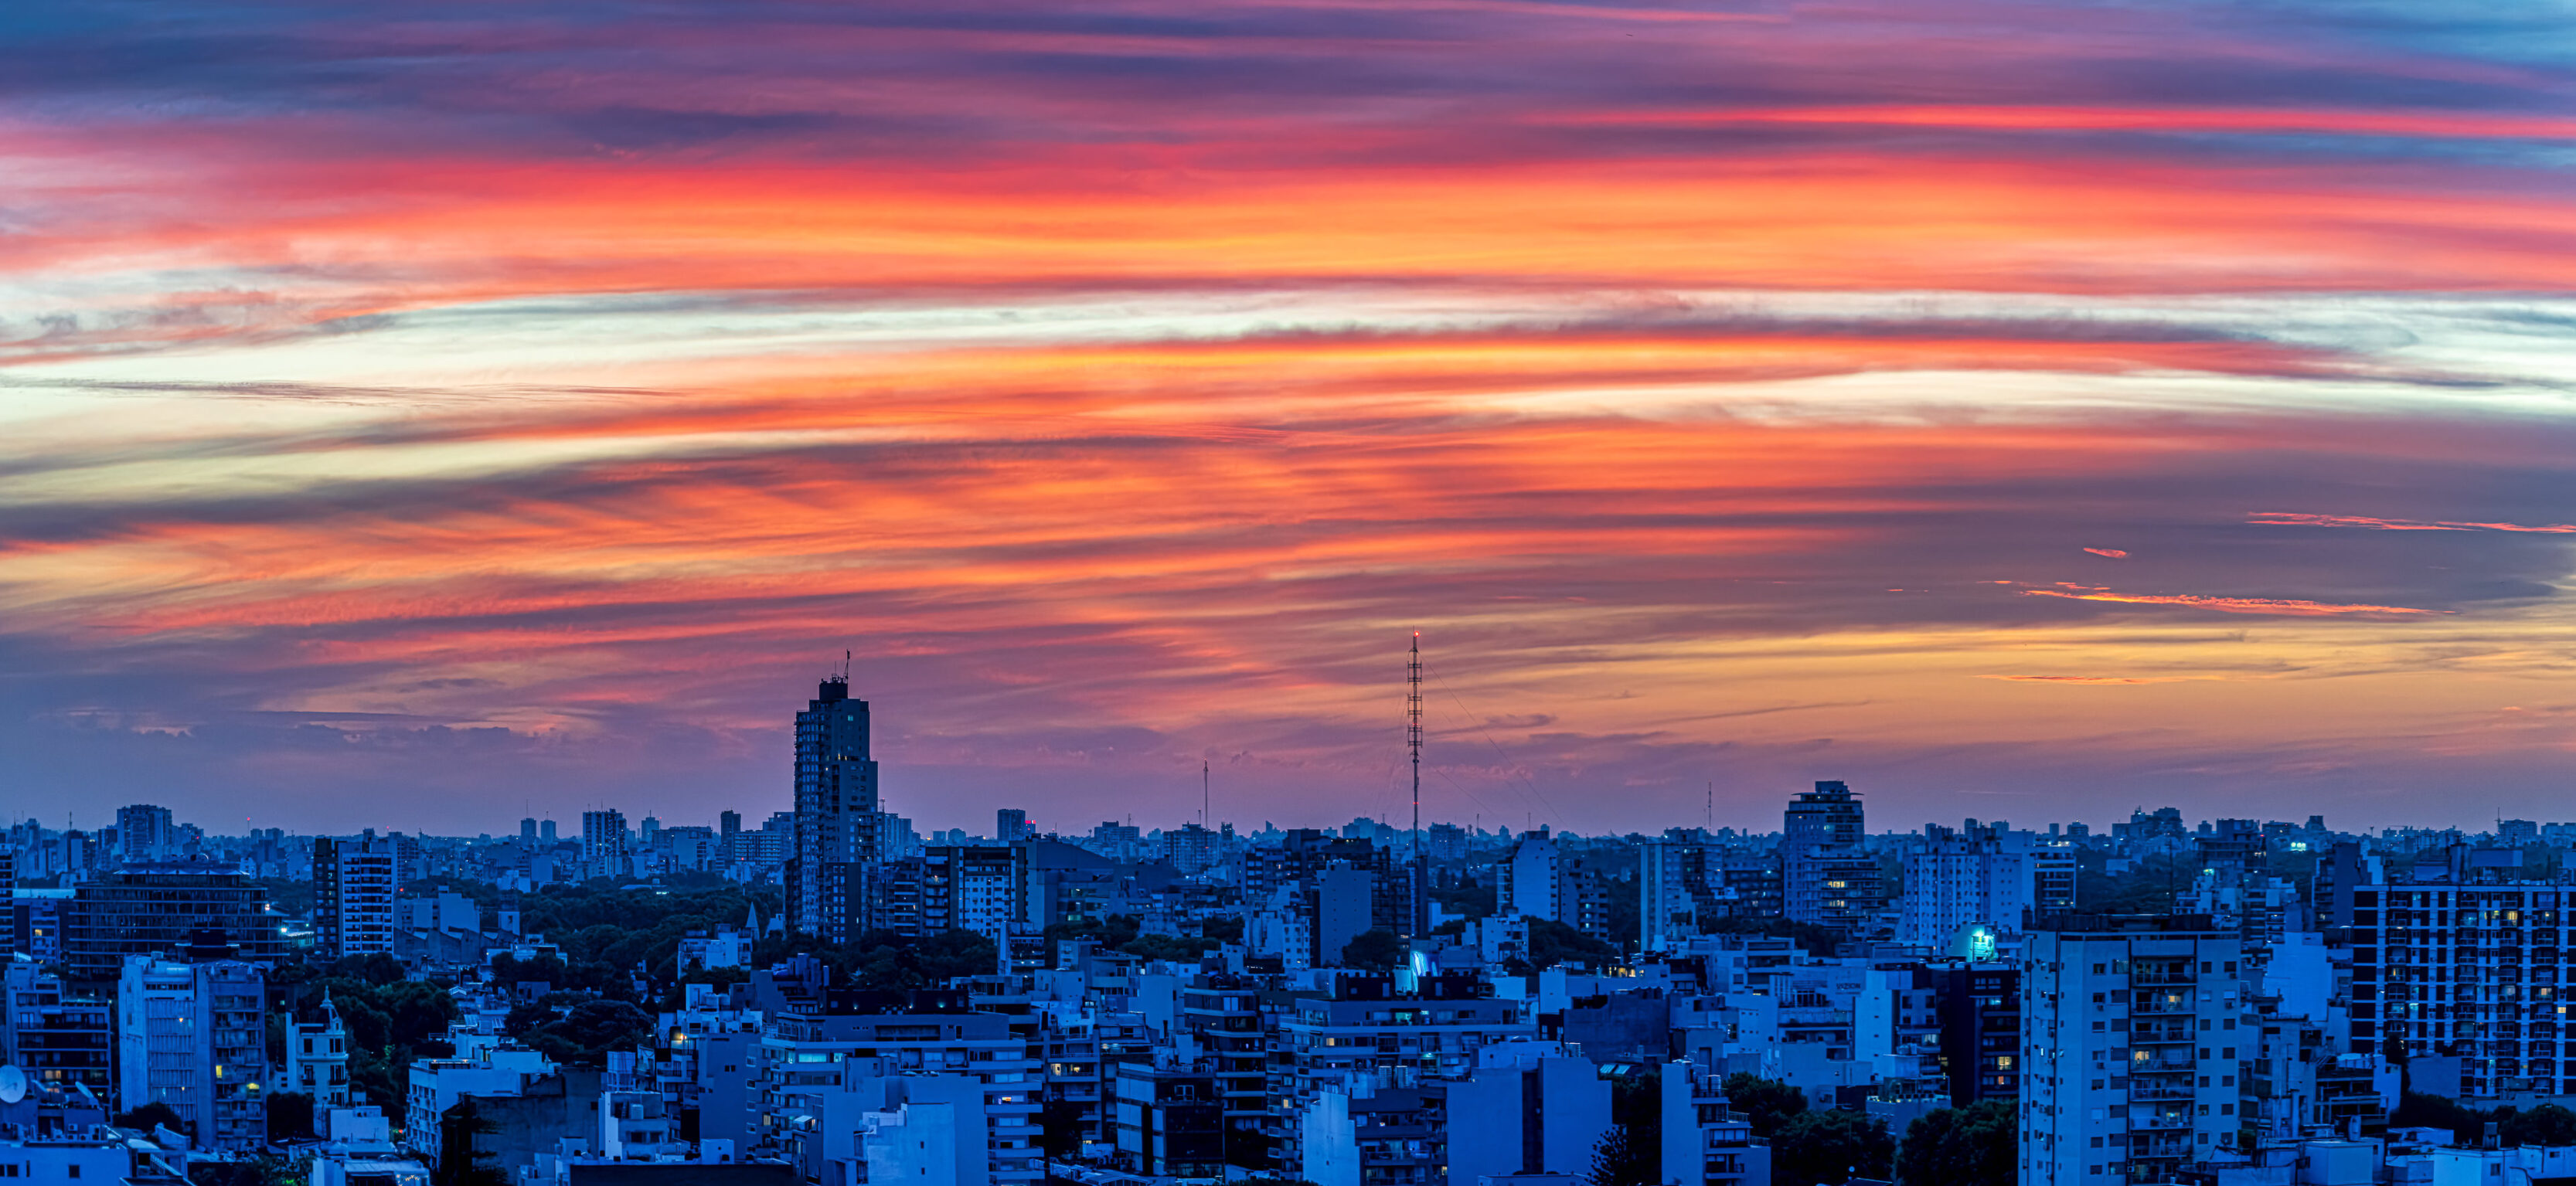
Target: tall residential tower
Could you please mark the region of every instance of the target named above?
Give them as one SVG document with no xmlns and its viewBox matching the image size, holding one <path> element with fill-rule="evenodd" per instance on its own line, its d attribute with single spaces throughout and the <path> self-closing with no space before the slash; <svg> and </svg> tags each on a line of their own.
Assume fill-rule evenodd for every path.
<svg viewBox="0 0 2576 1186">
<path fill-rule="evenodd" d="M 1842 781 L 1817 781 L 1812 792 L 1797 795 L 1784 812 L 1782 856 L 1786 916 L 1792 920 L 1851 931 L 1885 906 L 1878 860 L 1864 848 L 1864 816 L 1862 803 Z"/>
<path fill-rule="evenodd" d="M 794 929 L 835 942 L 847 942 L 868 927 L 868 873 L 878 859 L 879 764 L 870 757 L 870 718 L 868 702 L 850 699 L 846 676 L 823 679 L 816 697 L 796 719 L 795 850 L 787 868 L 787 902 Z"/>
</svg>

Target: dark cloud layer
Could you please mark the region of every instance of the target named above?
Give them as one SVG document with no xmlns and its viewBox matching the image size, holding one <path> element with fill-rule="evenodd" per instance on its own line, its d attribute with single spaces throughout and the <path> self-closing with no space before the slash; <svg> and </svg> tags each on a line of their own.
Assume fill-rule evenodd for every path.
<svg viewBox="0 0 2576 1186">
<path fill-rule="evenodd" d="M 784 804 L 786 717 L 845 646 L 880 709 L 893 806 L 940 827 L 1016 802 L 1055 826 L 1180 820 L 1209 761 L 1223 818 L 1300 824 L 1395 809 L 1401 641 L 1424 628 L 1438 674 L 1430 787 L 1440 816 L 1597 829 L 1691 822 L 1714 781 L 1724 823 L 1759 824 L 1805 778 L 1850 778 L 1889 820 L 2111 816 L 2130 807 L 2420 818 L 2424 788 L 2474 785 L 2444 811 L 2543 815 L 2566 753 L 2569 535 L 2482 527 L 2576 522 L 2576 430 L 2564 416 L 2576 97 L 2548 12 L 2419 4 L 1250 4 L 132 3 L 0 11 L 0 469 L 0 801 L 47 816 L 164 799 L 204 822 L 481 829 L 603 801 L 680 820 Z"/>
</svg>

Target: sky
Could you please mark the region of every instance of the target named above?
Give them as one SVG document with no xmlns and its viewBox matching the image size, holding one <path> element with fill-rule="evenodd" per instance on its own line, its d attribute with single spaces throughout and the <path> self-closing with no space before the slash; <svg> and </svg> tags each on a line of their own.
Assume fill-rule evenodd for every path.
<svg viewBox="0 0 2576 1186">
<path fill-rule="evenodd" d="M 2576 620 L 2564 595 L 2576 539 L 2576 24 L 2564 3 L 1404 0 L 371 4 L 34 0 L 0 11 L 0 805 L 56 826 L 155 801 L 210 829 L 501 831 L 603 805 L 680 824 L 789 806 L 792 715 L 844 661 L 875 715 L 887 806 L 927 828 L 986 830 L 1004 805 L 1060 830 L 1197 818 L 1259 828 L 1407 818 L 1404 653 L 1418 630 L 1426 664 L 1423 816 L 1495 828 L 1778 827 L 1780 803 L 1815 778 L 1850 781 L 1879 830 L 1979 819 L 2110 822 L 2139 807 L 2364 826 L 2564 819 L 2576 753 Z"/>
</svg>

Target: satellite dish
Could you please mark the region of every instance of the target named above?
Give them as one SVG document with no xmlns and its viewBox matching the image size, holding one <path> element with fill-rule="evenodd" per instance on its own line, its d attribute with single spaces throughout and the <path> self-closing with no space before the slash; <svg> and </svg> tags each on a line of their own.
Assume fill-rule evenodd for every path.
<svg viewBox="0 0 2576 1186">
<path fill-rule="evenodd" d="M 27 1094 L 28 1082 L 25 1072 L 14 1066 L 0 1065 L 0 1104 L 15 1104 L 21 1102 Z"/>
</svg>

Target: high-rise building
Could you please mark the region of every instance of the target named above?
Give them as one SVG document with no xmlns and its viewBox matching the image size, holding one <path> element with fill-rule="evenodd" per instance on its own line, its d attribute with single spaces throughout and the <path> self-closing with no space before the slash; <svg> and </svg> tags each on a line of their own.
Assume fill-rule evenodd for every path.
<svg viewBox="0 0 2576 1186">
<path fill-rule="evenodd" d="M 797 931 L 844 943 L 868 927 L 869 867 L 877 860 L 878 763 L 870 757 L 870 716 L 868 702 L 849 698 L 847 679 L 835 677 L 821 681 L 817 696 L 796 719 L 795 851 L 787 869 L 786 901 L 791 924 Z"/>
<path fill-rule="evenodd" d="M 557 823 L 550 819 L 540 821 L 539 834 L 540 843 L 547 846 L 552 846 L 559 842 Z"/>
<path fill-rule="evenodd" d="M 1780 914 L 1779 873 L 1770 860 L 1777 854 L 1731 851 L 1700 831 L 1675 828 L 1639 846 L 1638 886 L 1642 947 L 1648 951 L 1671 950 L 1692 937 L 1708 933 L 1726 919 L 1776 919 Z"/>
<path fill-rule="evenodd" d="M 727 864 L 743 858 L 736 845 L 736 837 L 742 830 L 742 816 L 738 811 L 729 810 L 719 813 L 719 840 L 717 853 L 720 860 Z"/>
<path fill-rule="evenodd" d="M 71 989 L 60 976 L 29 960 L 0 961 L 0 1064 L 19 1066 L 35 1084 L 44 1087 L 83 1085 L 104 1099 L 114 1080 L 115 1045 L 112 1006 L 104 995 L 89 995 Z"/>
<path fill-rule="evenodd" d="M 611 809 L 584 811 L 582 818 L 582 857 L 584 878 L 606 877 L 623 878 L 633 873 L 626 824 L 621 812 Z"/>
<path fill-rule="evenodd" d="M 400 886 L 398 857 L 390 840 L 378 838 L 371 829 L 356 839 L 316 838 L 313 860 L 315 946 L 325 955 L 334 959 L 393 951 L 395 908 Z"/>
<path fill-rule="evenodd" d="M 1008 843 L 1030 837 L 1033 830 L 1028 826 L 1025 809 L 997 809 L 994 839 L 997 843 Z"/>
<path fill-rule="evenodd" d="M 2365 884 L 2348 891 L 2346 922 L 2332 934 L 2352 951 L 2351 1034 L 2356 1050 L 2382 1052 L 2392 1061 L 2413 1060 L 2417 1089 L 2454 1095 L 2450 1082 L 2432 1083 L 2430 1068 L 2438 1056 L 2457 1056 L 2460 1075 L 2456 1094 L 2464 1100 L 2533 1094 L 2548 1096 L 2576 1093 L 2576 1042 L 2560 1046 L 2566 1029 L 2567 973 L 2576 963 L 2570 924 L 2576 886 L 2482 878 L 2468 873 L 2455 881 Z"/>
<path fill-rule="evenodd" d="M 1793 921 L 1847 930 L 1860 926 L 1885 905 L 1878 860 L 1864 848 L 1864 806 L 1842 781 L 1817 781 L 1813 791 L 1798 795 L 1785 810 L 1782 846 L 1783 882 L 1786 916 Z"/>
<path fill-rule="evenodd" d="M 1929 974 L 1936 986 L 1940 1059 L 1954 1107 L 1965 1107 L 1988 1100 L 2016 1103 L 2021 1091 L 2021 966 L 2015 962 L 1960 959 L 1932 964 Z"/>
<path fill-rule="evenodd" d="M 537 846 L 539 837 L 538 822 L 534 817 L 522 818 L 520 826 L 520 842 L 523 849 L 532 850 Z"/>
<path fill-rule="evenodd" d="M 267 1141 L 265 1100 L 272 1083 L 267 1061 L 264 971 L 260 966 L 234 959 L 187 964 L 136 955 L 124 962 L 116 996 L 119 1105 L 129 1111 L 158 1101 L 179 1114 L 200 1146 L 225 1153 L 263 1148 Z"/>
<path fill-rule="evenodd" d="M 2259 1032 L 2239 1025 L 2249 1013 L 2239 937 L 2190 916 L 2061 918 L 2029 938 L 2022 975 L 2020 1065 L 1981 1071 L 2020 1074 L 2019 1181 L 2054 1183 L 2167 1182 L 2186 1163 L 2213 1161 L 2235 1141 L 2248 1064 L 2257 1054 Z"/>
<path fill-rule="evenodd" d="M 155 805 L 137 804 L 120 808 L 117 813 L 117 857 L 128 865 L 164 861 L 177 853 L 177 836 L 170 810 Z"/>
<path fill-rule="evenodd" d="M 278 918 L 269 912 L 265 890 L 247 877 L 235 863 L 188 861 L 129 866 L 77 887 L 64 923 L 63 965 L 72 979 L 88 984 L 116 980 L 131 956 L 228 949 L 243 959 L 273 961 L 284 953 Z"/>
<path fill-rule="evenodd" d="M 1925 842 L 1906 855 L 1905 891 L 1900 900 L 1899 942 L 1943 952 L 1963 927 L 1986 927 L 1995 935 L 2019 934 L 2043 918 L 2070 911 L 2074 906 L 2075 862 L 2072 848 L 2047 846 L 2029 833 L 2016 833 L 2001 825 L 1980 825 L 1971 820 L 1961 832 L 1939 827 L 1928 828 Z"/>
</svg>

